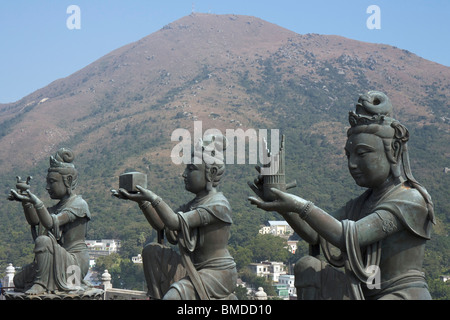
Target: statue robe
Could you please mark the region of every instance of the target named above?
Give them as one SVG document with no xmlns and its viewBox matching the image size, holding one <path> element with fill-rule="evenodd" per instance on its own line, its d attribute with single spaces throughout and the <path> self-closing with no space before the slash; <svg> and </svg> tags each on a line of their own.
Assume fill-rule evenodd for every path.
<svg viewBox="0 0 450 320">
<path fill-rule="evenodd" d="M 327 261 L 334 267 L 344 267 L 345 274 L 322 262 L 321 266 L 322 270 L 319 299 L 431 299 L 422 269 L 425 244 L 430 237 L 432 223 L 429 218 L 426 202 L 417 190 L 403 183 L 388 190 L 374 205 L 367 208 L 365 205 L 372 191 L 370 189 L 357 198 L 348 202 L 346 206 L 334 213 L 334 217 L 342 222 L 345 241 L 345 251 L 333 256 L 333 246 L 320 236 L 321 247 Z M 361 247 L 359 242 L 365 242 L 365 246 Z M 371 244 L 369 239 L 375 239 Z"/>
<path fill-rule="evenodd" d="M 200 199 L 195 199 L 180 208 L 178 213 L 182 230 L 178 232 L 166 230 L 167 237 L 170 243 L 178 245 L 180 254 L 168 247 L 153 243 L 146 246 L 143 251 L 144 272 L 146 276 L 149 296 L 160 300 L 168 290 L 172 288 L 178 291 L 183 300 L 211 299 L 218 300 L 234 298 L 233 293 L 236 285 L 237 277 L 236 265 L 228 250 L 223 250 L 224 254 L 204 261 L 196 261 L 194 251 L 209 245 L 207 237 L 223 238 L 222 249 L 226 249 L 227 242 L 229 237 L 229 230 L 232 223 L 231 208 L 223 194 L 219 192 Z M 198 213 L 204 223 L 202 227 L 193 228 L 189 226 L 185 215 L 194 210 Z M 216 218 L 214 223 L 210 223 L 212 217 Z M 222 224 L 216 228 L 214 225 Z"/>
<path fill-rule="evenodd" d="M 35 258 L 34 262 L 25 266 L 21 272 L 14 277 L 15 287 L 25 291 L 35 283 L 39 284 L 46 288 L 48 292 L 65 291 L 73 291 L 82 290 L 83 280 L 89 269 L 89 255 L 85 240 L 88 222 L 90 219 L 90 212 L 87 204 L 81 196 L 72 195 L 66 202 L 47 208 L 53 220 L 53 227 L 48 230 L 39 225 L 39 235 L 35 240 L 35 249 L 34 247 Z M 64 213 L 68 214 L 70 219 L 69 223 L 59 226 L 58 216 Z"/>
</svg>

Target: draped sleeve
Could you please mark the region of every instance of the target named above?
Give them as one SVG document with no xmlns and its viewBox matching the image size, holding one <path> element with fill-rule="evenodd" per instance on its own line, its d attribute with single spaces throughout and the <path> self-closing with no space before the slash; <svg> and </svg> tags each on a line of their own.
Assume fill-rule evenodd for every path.
<svg viewBox="0 0 450 320">
<path fill-rule="evenodd" d="M 425 200 L 418 190 L 403 185 L 398 188 L 384 201 L 377 206 L 373 211 L 382 210 L 391 212 L 404 226 L 404 227 L 417 236 L 429 240 L 431 237 L 431 232 L 432 224 L 429 218 L 427 206 Z"/>
</svg>

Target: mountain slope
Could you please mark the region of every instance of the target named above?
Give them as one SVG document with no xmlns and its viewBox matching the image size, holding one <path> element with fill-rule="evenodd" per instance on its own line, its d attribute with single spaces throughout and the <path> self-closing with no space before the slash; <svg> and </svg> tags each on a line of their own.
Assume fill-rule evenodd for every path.
<svg viewBox="0 0 450 320">
<path fill-rule="evenodd" d="M 196 14 L 185 17 L 138 41 L 114 51 L 67 78 L 58 80 L 12 105 L 3 106 L 0 115 L 1 121 L 19 117 L 12 128 L 6 122 L 0 145 L 0 157 L 4 159 L 11 154 L 23 154 L 27 165 L 45 158 L 55 145 L 91 128 L 99 138 L 106 134 L 105 124 L 112 130 L 117 130 L 125 124 L 121 120 L 137 115 L 144 117 L 153 108 L 163 108 L 166 116 L 172 116 L 174 112 L 187 111 L 200 120 L 207 122 L 211 113 L 230 108 L 231 104 L 240 105 L 239 111 L 246 115 L 253 112 L 255 107 L 251 102 L 252 96 L 242 91 L 242 87 L 235 84 L 243 74 L 253 81 L 259 81 L 264 63 L 270 59 L 283 71 L 280 81 L 307 78 L 310 83 L 324 83 L 328 73 L 335 71 L 351 86 L 358 86 L 357 82 L 363 78 L 369 89 L 376 88 L 387 92 L 395 103 L 397 114 L 413 121 L 420 119 L 426 124 L 435 119 L 433 106 L 422 102 L 427 96 L 427 86 L 437 85 L 438 94 L 445 94 L 448 89 L 449 68 L 425 60 L 405 51 L 387 46 L 358 42 L 335 36 L 299 35 L 254 17 Z M 340 93 L 331 91 L 329 98 L 332 103 L 342 105 Z M 352 104 L 359 92 L 355 89 L 348 98 Z M 2 163 L 2 169 L 11 170 L 11 163 Z M 244 127 L 250 124 L 242 117 Z"/>
</svg>

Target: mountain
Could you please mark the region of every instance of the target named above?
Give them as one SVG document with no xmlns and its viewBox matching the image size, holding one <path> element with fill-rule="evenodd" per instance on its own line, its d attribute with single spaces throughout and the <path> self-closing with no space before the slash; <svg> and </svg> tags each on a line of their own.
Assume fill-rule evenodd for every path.
<svg viewBox="0 0 450 320">
<path fill-rule="evenodd" d="M 45 158 L 59 144 L 88 131 L 91 141 L 79 141 L 75 149 L 80 153 L 106 138 L 107 132 L 120 131 L 125 126 L 155 116 L 154 110 L 162 110 L 167 119 L 180 112 L 186 111 L 209 125 L 212 112 L 221 115 L 214 123 L 214 127 L 223 128 L 231 127 L 225 117 L 227 110 L 239 109 L 239 114 L 232 114 L 244 127 L 252 127 L 247 115 L 255 111 L 254 98 L 240 82 L 244 79 L 255 82 L 262 80 L 262 73 L 270 62 L 280 75 L 279 81 L 288 82 L 292 80 L 315 85 L 313 89 L 326 91 L 329 98 L 324 109 L 333 105 L 343 105 L 342 98 L 326 80 L 333 71 L 354 90 L 346 98 L 349 104 L 344 106 L 348 110 L 357 98 L 361 86 L 385 91 L 391 96 L 398 114 L 406 120 L 427 124 L 446 115 L 442 110 L 436 116 L 436 107 L 423 101 L 433 89 L 438 96 L 444 96 L 448 91 L 449 68 L 420 58 L 407 51 L 383 45 L 358 42 L 337 36 L 325 36 L 313 34 L 300 35 L 254 17 L 228 15 L 194 14 L 176 21 L 146 37 L 112 52 L 70 76 L 56 81 L 13 104 L 1 105 L 2 138 L 0 142 L 0 158 L 5 159 L 13 153 L 27 166 Z M 1 170 L 14 169 L 14 162 L 2 162 Z M 168 124 L 170 131 L 175 127 Z"/>
<path fill-rule="evenodd" d="M 387 45 L 361 42 L 338 36 L 296 33 L 255 17 L 236 15 L 220 15 L 195 13 L 173 22 L 144 38 L 115 50 L 68 77 L 60 79 L 14 103 L 0 105 L 0 181 L 5 197 L 15 183 L 15 176 L 33 175 L 32 189 L 49 203 L 44 187 L 48 158 L 61 146 L 72 148 L 77 153 L 76 164 L 80 171 L 79 191 L 87 200 L 94 215 L 89 234 L 91 238 L 125 237 L 127 232 L 148 226 L 135 206 L 110 197 L 109 189 L 117 187 L 119 174 L 129 170 L 147 172 L 152 189 L 173 204 L 189 199 L 180 182 L 183 168 L 172 163 L 169 155 L 176 142 L 171 141 L 171 132 L 180 127 L 193 132 L 194 121 L 202 121 L 203 130 L 214 127 L 225 133 L 227 129 L 278 129 L 286 135 L 286 171 L 300 183 L 293 191 L 329 210 L 340 208 L 350 197 L 361 193 L 349 176 L 343 150 L 348 111 L 353 109 L 360 93 L 370 90 L 386 92 L 393 102 L 396 117 L 411 130 L 410 149 L 413 173 L 429 190 L 435 200 L 438 219 L 436 232 L 439 242 L 447 236 L 450 205 L 448 194 L 449 176 L 442 171 L 449 166 L 450 118 L 448 97 L 450 93 L 450 68 L 424 59 L 408 51 Z M 233 243 L 245 242 L 249 228 L 253 231 L 269 216 L 251 207 L 246 199 L 250 192 L 245 182 L 255 177 L 253 165 L 231 165 L 222 187 L 231 201 L 236 216 Z M 17 204 L 5 201 L 2 207 L 1 243 L 12 244 L 30 236 Z M 30 253 L 29 249 L 0 248 L 0 261 L 12 261 Z M 435 256 L 440 261 L 446 257 Z"/>
</svg>

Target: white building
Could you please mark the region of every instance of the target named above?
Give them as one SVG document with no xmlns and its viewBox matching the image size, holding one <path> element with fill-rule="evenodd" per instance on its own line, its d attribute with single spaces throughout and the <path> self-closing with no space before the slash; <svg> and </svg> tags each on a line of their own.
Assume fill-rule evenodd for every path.
<svg viewBox="0 0 450 320">
<path fill-rule="evenodd" d="M 265 226 L 262 227 L 259 231 L 260 234 L 269 234 L 289 239 L 293 234 L 294 236 L 294 231 L 290 225 L 285 221 L 268 221 Z M 297 240 L 287 240 L 287 248 L 291 253 L 295 254 L 297 247 Z"/>
<path fill-rule="evenodd" d="M 268 221 L 266 225 L 262 227 L 259 231 L 260 234 L 271 234 L 277 236 L 289 236 L 293 234 L 294 232 L 291 226 L 285 221 Z"/>
<path fill-rule="evenodd" d="M 295 275 L 285 274 L 279 276 L 279 284 L 283 284 L 288 286 L 289 295 L 291 296 L 295 296 L 296 295 L 295 280 Z"/>
<path fill-rule="evenodd" d="M 279 279 L 280 275 L 282 275 L 286 274 L 285 266 L 283 262 L 263 261 L 264 262 L 256 263 L 251 263 L 249 266 L 251 271 L 257 275 L 257 276 L 264 277 L 271 280 L 276 283 L 280 280 Z"/>
<path fill-rule="evenodd" d="M 298 241 L 296 240 L 288 240 L 287 242 L 288 246 L 288 250 L 293 254 L 295 254 L 296 251 L 298 247 L 297 245 Z"/>
<path fill-rule="evenodd" d="M 109 254 L 118 252 L 118 251 L 120 247 L 120 240 L 109 239 L 106 239 L 102 240 L 87 240 L 85 241 L 89 251 L 90 259 L 94 260 L 96 258 L 100 256 L 104 256 L 109 255 Z"/>
<path fill-rule="evenodd" d="M 141 254 L 136 255 L 138 256 L 133 256 L 132 258 L 132 262 L 136 264 L 142 264 L 142 258 Z"/>
</svg>

